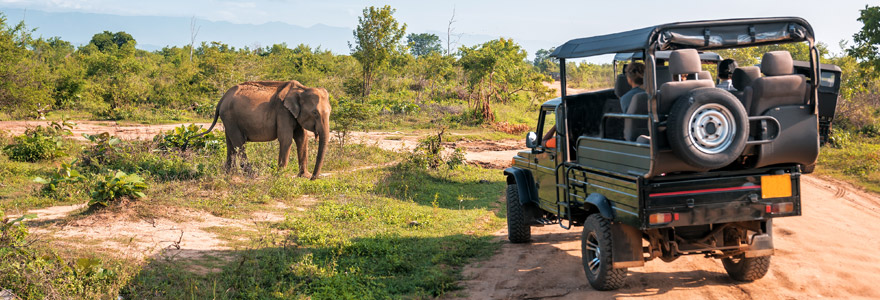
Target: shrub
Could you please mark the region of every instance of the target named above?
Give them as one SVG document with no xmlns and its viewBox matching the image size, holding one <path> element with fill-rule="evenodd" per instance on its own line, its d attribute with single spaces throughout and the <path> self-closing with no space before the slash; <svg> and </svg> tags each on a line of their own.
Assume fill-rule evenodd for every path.
<svg viewBox="0 0 880 300">
<path fill-rule="evenodd" d="M 38 126 L 34 128 L 28 128 L 23 135 L 13 137 L 13 143 L 4 147 L 3 150 L 12 160 L 26 162 L 33 162 L 60 157 L 65 155 L 62 141 L 64 136 L 72 135 L 70 130 L 76 124 L 65 121 L 49 123 L 47 127 Z"/>
<path fill-rule="evenodd" d="M 108 174 L 99 179 L 98 184 L 91 190 L 91 200 L 88 204 L 93 207 L 96 205 L 108 206 L 109 202 L 117 200 L 123 197 L 128 197 L 139 198 L 145 196 L 143 191 L 148 187 L 141 177 L 136 174 L 127 174 L 121 171 L 114 173 L 111 170 Z"/>
<path fill-rule="evenodd" d="M 118 278 L 115 272 L 104 268 L 103 262 L 96 258 L 77 258 L 74 262 L 68 263 L 55 253 L 41 253 L 32 247 L 33 241 L 28 240 L 28 229 L 21 223 L 26 219 L 37 217 L 33 215 L 25 215 L 13 220 L 4 219 L 0 211 L 0 282 L 3 288 L 8 288 L 16 293 L 11 299 L 82 299 L 97 298 L 110 293 L 114 283 Z"/>
<path fill-rule="evenodd" d="M 197 137 L 194 137 L 202 132 L 202 126 L 191 124 L 187 126 L 183 125 L 167 132 L 156 135 L 153 140 L 158 143 L 158 148 L 164 150 L 171 150 L 186 151 L 187 149 L 200 150 L 204 149 L 215 150 L 219 149 L 223 142 L 223 137 L 213 132 Z"/>
<path fill-rule="evenodd" d="M 86 178 L 71 166 L 75 163 L 75 161 L 68 163 L 62 163 L 61 167 L 47 179 L 40 177 L 35 177 L 32 181 L 43 184 L 42 192 L 47 195 L 59 197 L 64 197 L 79 193 L 80 190 L 75 187 L 71 186 L 71 184 L 81 182 Z"/>
<path fill-rule="evenodd" d="M 96 135 L 82 134 L 86 139 L 93 143 L 91 147 L 83 151 L 82 157 L 83 159 L 83 165 L 90 166 L 95 166 L 103 164 L 115 154 L 119 148 L 117 146 L 123 142 L 119 139 L 112 136 L 107 132 L 104 132 Z"/>
<path fill-rule="evenodd" d="M 456 148 L 450 153 L 443 154 L 444 148 L 442 145 L 443 136 L 445 133 L 445 128 L 441 128 L 437 135 L 432 135 L 420 140 L 418 145 L 413 151 L 410 162 L 416 166 L 424 168 L 436 169 L 442 165 L 446 165 L 450 169 L 454 169 L 465 164 L 464 150 Z"/>
<path fill-rule="evenodd" d="M 373 116 L 373 112 L 365 104 L 343 100 L 336 104 L 332 112 L 331 120 L 333 120 L 333 123 L 330 128 L 336 133 L 337 137 L 340 141 L 340 147 L 344 148 L 347 137 L 350 131 L 365 128 L 365 122 Z"/>
</svg>

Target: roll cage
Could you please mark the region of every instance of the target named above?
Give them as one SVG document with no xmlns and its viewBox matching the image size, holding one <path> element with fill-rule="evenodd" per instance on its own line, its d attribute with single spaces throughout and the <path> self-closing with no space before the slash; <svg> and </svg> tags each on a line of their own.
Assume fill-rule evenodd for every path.
<svg viewBox="0 0 880 300">
<path fill-rule="evenodd" d="M 753 18 L 681 22 L 665 24 L 612 34 L 570 40 L 557 48 L 550 56 L 559 59 L 561 88 L 562 112 L 567 112 L 566 67 L 565 60 L 608 54 L 629 55 L 644 58 L 646 68 L 645 77 L 645 89 L 648 96 L 648 115 L 621 115 L 622 118 L 648 119 L 648 134 L 655 137 L 662 120 L 658 110 L 658 86 L 656 76 L 656 63 L 661 51 L 683 49 L 710 50 L 749 47 L 773 44 L 807 42 L 810 50 L 809 69 L 812 78 L 819 78 L 818 55 L 812 27 L 806 20 L 796 17 L 774 17 L 772 18 Z M 807 103 L 811 113 L 816 113 L 819 80 L 810 80 L 811 96 Z M 651 178 L 659 150 L 658 143 L 650 142 L 650 170 L 645 176 Z M 560 154 L 568 162 L 573 159 L 569 144 L 572 140 L 565 138 L 558 142 L 565 153 Z M 557 115 L 558 120 L 565 120 L 563 128 L 558 128 L 560 133 L 569 133 L 569 117 Z"/>
</svg>

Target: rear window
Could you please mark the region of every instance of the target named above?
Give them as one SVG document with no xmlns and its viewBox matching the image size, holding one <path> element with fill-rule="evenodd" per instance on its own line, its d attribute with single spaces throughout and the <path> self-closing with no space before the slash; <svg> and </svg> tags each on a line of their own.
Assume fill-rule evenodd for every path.
<svg viewBox="0 0 880 300">
<path fill-rule="evenodd" d="M 819 82 L 820 86 L 827 87 L 834 87 L 835 85 L 836 77 L 834 73 L 830 72 L 821 72 L 820 75 L 820 80 Z"/>
</svg>

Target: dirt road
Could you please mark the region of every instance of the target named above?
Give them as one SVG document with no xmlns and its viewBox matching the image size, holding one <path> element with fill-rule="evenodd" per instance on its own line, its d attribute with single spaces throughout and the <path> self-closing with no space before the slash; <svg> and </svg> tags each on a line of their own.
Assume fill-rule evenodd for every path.
<svg viewBox="0 0 880 300">
<path fill-rule="evenodd" d="M 876 252 L 880 247 L 880 197 L 861 191 L 846 183 L 810 176 L 802 176 L 803 216 L 778 219 L 774 221 L 774 240 L 776 251 L 767 277 L 752 283 L 741 283 L 730 280 L 719 261 L 696 256 L 683 257 L 669 264 L 658 260 L 649 262 L 643 267 L 630 269 L 626 285 L 619 291 L 597 292 L 587 284 L 581 264 L 580 226 L 568 231 L 555 225 L 533 228 L 533 241 L 528 244 L 511 244 L 506 242 L 506 233 L 503 229 L 495 234 L 504 243 L 498 253 L 488 260 L 474 263 L 464 268 L 464 290 L 454 292 L 449 298 L 488 299 L 595 299 L 618 298 L 699 299 L 780 299 L 853 298 L 880 299 L 880 261 Z M 507 165 L 519 146 L 520 141 L 493 142 L 481 141 L 446 144 L 467 149 L 467 160 L 498 169 Z M 105 122 L 80 122 L 76 132 L 96 133 L 107 131 L 124 138 L 147 139 L 160 131 L 176 127 L 172 125 L 147 126 L 143 125 L 119 126 L 100 124 Z M 354 133 L 353 140 L 363 143 L 370 143 L 386 149 L 405 150 L 414 148 L 420 136 L 396 132 Z M 0 122 L 0 129 L 20 134 L 26 126 L 42 125 L 46 122 Z"/>
</svg>

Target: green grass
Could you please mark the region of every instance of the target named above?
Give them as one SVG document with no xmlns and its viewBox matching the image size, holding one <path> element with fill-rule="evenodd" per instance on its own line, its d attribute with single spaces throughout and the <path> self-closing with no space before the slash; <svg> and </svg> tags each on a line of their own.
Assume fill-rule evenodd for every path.
<svg viewBox="0 0 880 300">
<path fill-rule="evenodd" d="M 839 141 L 837 146 L 829 145 L 822 147 L 816 169 L 816 173 L 853 183 L 875 193 L 880 193 L 880 138 L 873 138 L 844 133 L 837 136 Z"/>
<path fill-rule="evenodd" d="M 112 272 L 112 276 L 82 277 L 72 270 L 65 270 L 61 261 L 52 263 L 36 289 L 62 288 L 55 283 L 64 282 L 59 298 L 88 298 L 120 294 L 127 299 L 166 298 L 307 298 L 316 299 L 431 298 L 456 289 L 461 267 L 470 261 L 491 255 L 497 247 L 491 234 L 503 226 L 503 206 L 498 203 L 504 187 L 504 179 L 500 171 L 469 167 L 453 170 L 427 170 L 399 163 L 409 155 L 351 143 L 343 149 L 335 142 L 330 144 L 324 166 L 325 177 L 314 181 L 296 177 L 298 170 L 294 154 L 286 169 L 277 168 L 277 142 L 248 144 L 246 151 L 253 171 L 224 173 L 225 149 L 192 153 L 156 151 L 153 142 L 127 142 L 105 160 L 79 169 L 84 174 L 97 174 L 110 166 L 143 176 L 148 184 L 145 197 L 128 204 L 140 216 L 188 221 L 174 214 L 175 208 L 193 209 L 232 219 L 249 220 L 257 212 L 269 212 L 288 217 L 282 221 L 256 223 L 253 228 L 213 227 L 204 229 L 223 239 L 231 250 L 205 252 L 196 260 L 169 259 L 156 255 L 144 262 L 118 258 L 94 247 L 101 237 L 82 241 L 83 247 L 70 247 L 76 240 L 51 238 L 32 246 L 34 252 L 54 255 L 67 262 L 85 258 L 97 258 L 101 268 Z M 52 173 L 61 162 L 79 157 L 89 144 L 71 142 L 68 157 L 35 163 L 12 162 L 0 154 L 0 175 L 5 179 L 0 187 L 0 208 L 7 213 L 19 213 L 33 208 L 86 202 L 90 181 L 77 186 L 86 193 L 80 197 L 45 197 L 31 178 Z M 41 255 L 0 262 L 0 268 L 14 269 L 21 263 L 34 263 Z M 18 295 L 26 298 L 41 296 L 39 292 L 15 290 Z M 21 281 L 0 281 L 0 287 L 20 286 Z M 300 205 L 301 196 L 318 199 L 309 205 Z M 314 163 L 316 146 L 310 147 L 310 161 Z M 68 220 L 90 217 L 88 213 L 71 216 Z M 35 227 L 51 223 L 34 222 Z M 302 212 L 289 207 L 306 208 Z"/>
</svg>

